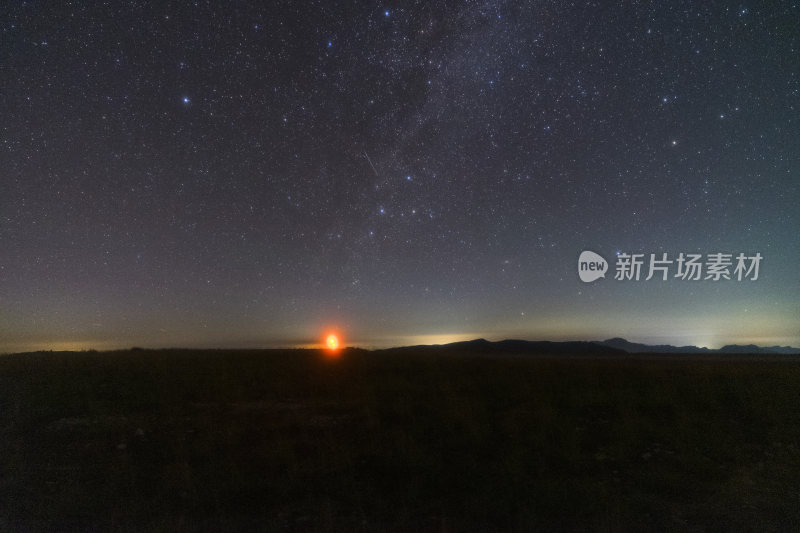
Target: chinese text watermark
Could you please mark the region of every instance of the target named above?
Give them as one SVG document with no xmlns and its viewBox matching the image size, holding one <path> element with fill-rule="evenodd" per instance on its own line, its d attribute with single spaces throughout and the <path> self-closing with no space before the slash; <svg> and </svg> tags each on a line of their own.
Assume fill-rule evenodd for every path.
<svg viewBox="0 0 800 533">
<path fill-rule="evenodd" d="M 635 281 L 657 279 L 664 281 L 675 279 L 691 281 L 702 280 L 718 281 L 722 280 L 755 281 L 759 278 L 759 269 L 763 257 L 759 252 L 752 255 L 716 252 L 703 255 L 698 253 L 681 253 L 671 256 L 666 252 L 661 254 L 625 253 L 619 252 L 617 256 L 614 279 Z M 585 282 L 590 282 L 605 276 L 609 266 L 608 262 L 600 255 L 590 251 L 583 251 L 579 257 L 578 270 L 580 279 Z"/>
</svg>

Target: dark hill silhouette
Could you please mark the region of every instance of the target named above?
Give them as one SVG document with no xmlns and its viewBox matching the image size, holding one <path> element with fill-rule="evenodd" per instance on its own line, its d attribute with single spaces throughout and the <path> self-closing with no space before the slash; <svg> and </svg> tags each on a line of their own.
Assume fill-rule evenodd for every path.
<svg viewBox="0 0 800 533">
<path fill-rule="evenodd" d="M 473 340 L 457 342 L 441 345 L 421 345 L 375 350 L 381 353 L 434 353 L 449 354 L 502 355 L 560 355 L 564 354 L 597 356 L 602 355 L 626 355 L 625 351 L 593 342 L 578 341 L 572 342 L 531 341 L 519 340 L 507 340 L 492 342 L 482 338 Z"/>
<path fill-rule="evenodd" d="M 718 350 L 719 353 L 728 353 L 732 354 L 747 353 L 770 354 L 782 354 L 786 355 L 793 354 L 800 354 L 800 348 L 796 348 L 787 346 L 760 347 L 752 344 L 750 345 L 726 345 Z"/>
<path fill-rule="evenodd" d="M 560 342 L 515 340 L 489 341 L 483 338 L 440 345 L 419 345 L 373 350 L 378 353 L 425 353 L 448 354 L 503 355 L 561 355 L 614 356 L 649 353 L 658 354 L 747 354 L 780 355 L 800 354 L 800 349 L 791 347 L 761 347 L 754 345 L 727 345 L 720 349 L 712 349 L 694 346 L 652 345 L 631 342 L 618 337 L 600 341 L 576 341 Z"/>
<path fill-rule="evenodd" d="M 599 344 L 619 349 L 629 353 L 703 353 L 703 354 L 713 352 L 707 348 L 703 348 L 695 346 L 682 346 L 678 347 L 670 345 L 649 345 L 638 343 L 634 343 L 622 338 L 617 337 L 598 342 Z"/>
<path fill-rule="evenodd" d="M 638 343 L 633 343 L 622 338 L 617 337 L 598 342 L 598 344 L 623 350 L 629 353 L 670 353 L 693 354 L 782 354 L 786 355 L 795 354 L 800 354 L 800 348 L 775 346 L 769 347 L 761 347 L 753 344 L 747 345 L 727 345 L 719 349 L 712 349 L 694 346 L 650 345 Z"/>
</svg>

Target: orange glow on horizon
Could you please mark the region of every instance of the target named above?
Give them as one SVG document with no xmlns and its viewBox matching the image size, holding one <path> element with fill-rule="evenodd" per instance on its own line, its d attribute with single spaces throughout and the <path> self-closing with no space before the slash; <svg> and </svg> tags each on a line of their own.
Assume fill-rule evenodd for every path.
<svg viewBox="0 0 800 533">
<path fill-rule="evenodd" d="M 339 346 L 339 341 L 338 337 L 334 334 L 329 334 L 326 338 L 325 345 L 329 350 L 334 351 L 338 350 Z"/>
</svg>

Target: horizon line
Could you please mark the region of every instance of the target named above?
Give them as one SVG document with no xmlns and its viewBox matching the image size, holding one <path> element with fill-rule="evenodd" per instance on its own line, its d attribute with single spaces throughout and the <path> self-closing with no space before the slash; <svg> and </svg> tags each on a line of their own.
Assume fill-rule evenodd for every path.
<svg viewBox="0 0 800 533">
<path fill-rule="evenodd" d="M 118 343 L 103 347 L 98 347 L 78 342 L 30 343 L 35 346 L 25 348 L 0 351 L 0 355 L 8 355 L 43 352 L 107 352 L 140 350 L 155 351 L 183 350 L 232 351 L 261 350 L 323 350 L 327 349 L 323 342 L 308 342 L 291 344 L 251 343 L 236 345 L 210 344 L 206 343 L 195 345 L 153 345 L 132 343 L 128 347 Z M 575 339 L 565 340 L 529 339 L 509 337 L 496 340 L 489 340 L 484 337 L 472 337 L 446 342 L 414 343 L 410 344 L 393 344 L 355 343 L 342 345 L 338 350 L 354 349 L 372 351 L 419 347 L 437 347 L 483 340 L 489 343 L 497 343 L 508 341 L 563 344 L 568 343 L 589 343 L 602 344 L 614 340 L 621 340 L 631 344 L 653 347 L 660 346 L 675 348 L 689 348 L 713 351 L 735 346 L 739 347 L 752 346 L 762 349 L 777 348 L 800 349 L 790 344 L 764 344 L 748 343 L 744 344 L 733 342 L 727 343 L 715 348 L 693 344 L 652 343 L 632 341 L 623 337 L 616 336 L 603 339 Z"/>
</svg>

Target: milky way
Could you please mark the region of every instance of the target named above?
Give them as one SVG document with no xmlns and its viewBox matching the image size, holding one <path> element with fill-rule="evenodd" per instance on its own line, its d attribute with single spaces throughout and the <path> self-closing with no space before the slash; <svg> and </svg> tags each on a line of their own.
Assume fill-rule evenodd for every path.
<svg viewBox="0 0 800 533">
<path fill-rule="evenodd" d="M 800 5 L 790 2 L 743 4 L 720 3 L 416 2 L 353 5 L 335 2 L 109 2 L 107 6 L 13 1 L 0 11 L 0 351 L 139 346 L 298 346 L 319 343 L 333 329 L 349 344 L 380 346 L 470 338 L 589 339 L 622 336 L 636 341 L 717 346 L 731 342 L 800 345 L 799 209 L 800 137 Z M 758 280 L 652 279 L 614 280 L 616 254 L 683 254 L 763 255 Z M 607 277 L 586 284 L 578 278 L 578 256 L 588 249 L 610 261 Z"/>
</svg>

